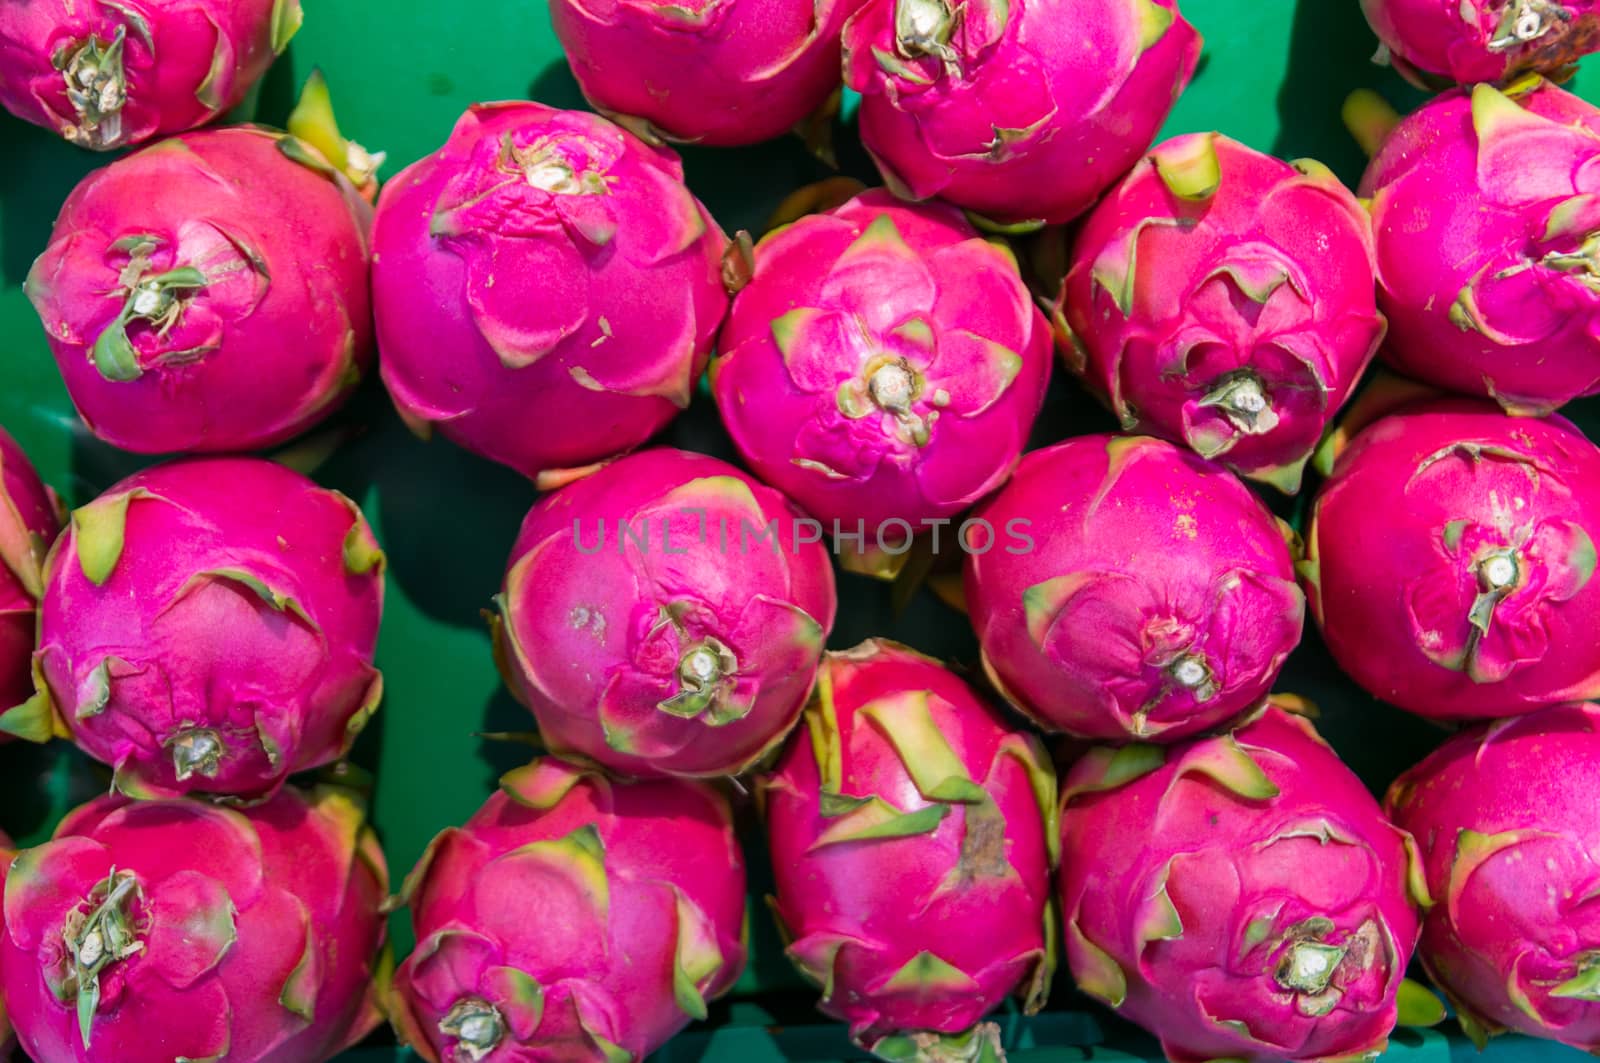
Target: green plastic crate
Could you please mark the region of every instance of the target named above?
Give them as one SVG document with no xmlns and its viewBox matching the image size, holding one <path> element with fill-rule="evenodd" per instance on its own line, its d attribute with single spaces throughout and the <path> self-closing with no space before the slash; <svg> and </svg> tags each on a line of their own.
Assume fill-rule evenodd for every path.
<svg viewBox="0 0 1600 1063">
<path fill-rule="evenodd" d="M 481 733 L 528 730 L 531 718 L 504 691 L 493 666 L 480 612 L 495 593 L 521 518 L 535 496 L 527 482 L 441 442 L 421 444 L 402 427 L 374 379 L 345 413 L 304 441 L 307 454 L 326 453 L 314 475 L 363 503 L 391 560 L 389 594 L 378 658 L 388 680 L 386 702 L 357 747 L 354 759 L 376 773 L 373 812 L 397 882 L 438 830 L 468 818 L 503 773 L 526 759 L 527 747 L 483 740 Z M 527 96 L 556 106 L 583 107 L 539 0 L 449 4 L 431 0 L 306 0 L 306 26 L 265 80 L 252 107 L 259 120 L 281 124 L 313 66 L 327 75 L 345 134 L 390 156 L 383 178 L 440 145 L 467 104 Z M 1183 11 L 1206 38 L 1200 72 L 1175 109 L 1162 135 L 1213 129 L 1285 158 L 1315 157 L 1353 185 L 1364 159 L 1340 124 L 1339 106 L 1350 89 L 1372 86 L 1405 111 L 1423 97 L 1368 60 L 1376 47 L 1354 0 L 1183 0 Z M 81 176 L 105 161 L 0 113 L 0 422 L 20 440 L 47 479 L 75 506 L 145 462 L 97 443 L 77 423 L 21 285 L 63 199 Z M 803 1063 L 866 1058 L 812 1008 L 814 997 L 790 970 L 764 908 L 765 857 L 747 807 L 743 826 L 751 847 L 754 940 L 750 968 L 729 999 L 659 1054 L 661 1063 Z M 1376 792 L 1439 742 L 1439 729 L 1377 703 L 1341 676 L 1310 629 L 1278 688 L 1310 696 L 1322 707 L 1321 731 Z M 749 149 L 684 151 L 688 182 L 727 231 L 759 228 L 786 193 L 829 174 L 795 140 Z M 1030 1019 L 1012 1010 L 999 1016 L 1014 1062 L 1159 1059 L 1155 1042 L 1076 995 L 1063 974 L 1048 1012 Z M 50 748 L 0 748 L 0 820 L 25 845 L 43 840 L 63 812 L 106 788 L 107 775 L 60 742 Z M 972 662 L 976 646 L 966 622 L 926 592 L 897 614 L 885 585 L 842 574 L 840 615 L 830 645 L 842 649 L 874 634 L 902 640 L 928 653 Z M 1116 426 L 1059 371 L 1033 442 L 1039 445 Z M 1436 1031 L 1401 1031 L 1386 1058 L 1401 1063 L 1440 1063 L 1477 1054 L 1449 1023 Z M 662 441 L 731 458 L 732 449 L 703 393 Z M 1508 1036 L 1494 1042 L 1482 1059 L 1530 1061 L 1578 1056 L 1560 1046 Z M 381 1063 L 414 1058 L 381 1035 L 339 1063 Z M 838 143 L 842 169 L 871 182 L 876 178 L 850 130 L 843 130 Z M 1600 428 L 1600 407 L 1580 402 L 1569 413 L 1588 429 Z M 413 942 L 402 912 L 392 930 L 402 954 Z M 1599 99 L 1593 76 L 1576 81 L 1579 93 Z"/>
</svg>

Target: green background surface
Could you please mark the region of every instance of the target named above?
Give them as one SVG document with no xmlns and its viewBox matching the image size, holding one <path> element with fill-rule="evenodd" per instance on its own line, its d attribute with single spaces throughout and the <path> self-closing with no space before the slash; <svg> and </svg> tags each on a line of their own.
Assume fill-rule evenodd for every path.
<svg viewBox="0 0 1600 1063">
<path fill-rule="evenodd" d="M 532 720 L 504 691 L 493 667 L 481 614 L 496 590 L 521 517 L 535 496 L 527 482 L 441 442 L 423 445 L 403 430 L 374 378 L 346 412 L 302 443 L 301 459 L 318 459 L 314 476 L 361 501 L 392 561 L 378 663 L 387 675 L 387 700 L 358 746 L 355 759 L 377 775 L 372 805 L 397 883 L 436 831 L 469 817 L 505 771 L 526 759 L 527 747 L 482 739 L 483 733 L 529 730 Z M 383 178 L 443 143 L 459 113 L 471 102 L 530 97 L 557 106 L 583 107 L 539 1 L 444 4 L 434 0 L 305 0 L 306 25 L 262 85 L 256 115 L 281 124 L 308 72 L 319 66 L 328 78 L 345 134 L 390 156 Z M 1368 60 L 1376 46 L 1353 0 L 1186 0 L 1182 10 L 1206 38 L 1200 73 L 1176 107 L 1162 135 L 1212 129 L 1284 158 L 1315 156 L 1353 185 L 1364 160 L 1341 126 L 1338 106 L 1350 89 L 1373 86 L 1404 110 L 1423 98 Z M 144 462 L 98 444 L 81 429 L 68 402 L 36 317 L 20 290 L 31 261 L 45 247 L 54 215 L 76 180 L 105 161 L 0 113 L 0 419 L 71 505 L 81 504 Z M 749 971 L 732 996 L 658 1056 L 670 1062 L 859 1059 L 842 1032 L 812 1011 L 813 997 L 790 971 L 762 908 Z M 1311 630 L 1278 687 L 1312 697 L 1322 707 L 1322 731 L 1376 791 L 1439 742 L 1441 731 L 1372 700 L 1339 675 Z M 785 194 L 828 173 L 793 139 L 735 152 L 693 148 L 684 153 L 689 184 L 727 230 L 756 230 Z M 67 808 L 105 789 L 109 776 L 62 743 L 46 748 L 0 747 L 0 823 L 25 843 L 39 842 Z M 841 649 L 873 635 L 897 638 L 925 651 L 971 663 L 976 646 L 964 619 L 924 591 L 902 613 L 894 610 L 886 585 L 841 575 L 841 610 L 830 645 Z M 1062 976 L 1049 1013 L 1033 1019 L 1001 1016 L 1017 1063 L 1047 1060 L 1156 1058 L 1153 1043 L 1076 996 Z M 1058 371 L 1034 445 L 1115 426 Z M 704 393 L 661 441 L 731 457 L 731 449 Z M 1439 1031 L 1397 1034 L 1392 1059 L 1440 1061 L 1474 1052 L 1448 1024 Z M 1504 1037 L 1489 1052 L 1499 1058 L 1577 1057 L 1570 1049 Z M 875 179 L 850 129 L 838 133 L 842 168 L 870 182 Z M 348 1063 L 374 1063 L 403 1057 L 382 1034 Z M 745 808 L 755 894 L 768 876 Z M 393 924 L 402 953 L 413 940 L 403 912 Z M 1586 426 L 1595 419 L 1588 403 L 1568 411 Z"/>
</svg>

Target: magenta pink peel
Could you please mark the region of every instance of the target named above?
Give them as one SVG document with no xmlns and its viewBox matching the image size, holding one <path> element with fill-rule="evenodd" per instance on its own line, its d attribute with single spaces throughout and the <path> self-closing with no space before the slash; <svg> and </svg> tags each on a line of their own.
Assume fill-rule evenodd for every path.
<svg viewBox="0 0 1600 1063">
<path fill-rule="evenodd" d="M 1226 1058 L 1262 1062 L 1367 1058 L 1382 1051 L 1399 1015 L 1397 998 L 1418 932 L 1418 910 L 1429 903 L 1411 837 L 1385 820 L 1375 800 L 1305 719 L 1274 706 L 1234 734 L 1170 746 L 1099 747 L 1082 757 L 1063 780 L 1061 883 L 1067 959 L 1078 987 L 1159 1036 L 1167 1058 L 1182 1063 Z"/>
<path fill-rule="evenodd" d="M 30 662 L 36 641 L 37 604 L 44 587 L 43 570 L 45 557 L 61 527 L 61 506 L 54 492 L 42 482 L 24 452 L 11 436 L 0 428 L 0 743 L 8 740 L 5 711 L 25 701 L 34 692 Z"/>
<path fill-rule="evenodd" d="M 984 238 L 954 209 L 940 205 L 909 206 L 879 191 L 864 193 L 827 213 L 806 216 L 766 238 L 756 247 L 754 277 L 737 295 L 713 370 L 713 392 L 735 444 L 755 472 L 829 527 L 864 531 L 869 546 L 882 534 L 890 547 L 933 521 L 950 519 L 1004 482 L 1022 452 L 1047 387 L 1051 359 L 1049 326 L 1028 295 L 1009 250 Z"/>
<path fill-rule="evenodd" d="M 401 1039 L 430 1063 L 584 1060 L 608 1063 L 640 1063 L 694 1019 L 706 1019 L 708 1002 L 730 989 L 745 967 L 745 869 L 726 801 L 708 786 L 675 780 L 622 783 L 551 757 L 505 775 L 500 788 L 465 825 L 439 834 L 405 884 L 419 947 L 396 972 L 390 1016 Z"/>
<path fill-rule="evenodd" d="M 683 451 L 655 447 L 624 458 L 542 499 L 529 513 L 513 552 L 501 598 L 495 638 L 508 685 L 533 712 L 549 749 L 593 760 L 613 772 L 639 776 L 714 776 L 739 774 L 767 755 L 793 727 L 808 694 L 837 608 L 832 569 L 814 522 L 806 523 L 783 496 L 720 460 Z"/>
<path fill-rule="evenodd" d="M 134 796 L 168 796 L 191 792 L 250 798 L 271 795 L 290 774 L 331 763 L 344 755 L 379 704 L 383 685 L 373 662 L 383 601 L 383 556 L 356 504 L 279 465 L 254 458 L 182 460 L 141 471 L 73 513 L 72 522 L 47 561 L 34 668 L 40 687 L 31 700 L 0 717 L 0 725 L 19 733 L 65 734 L 115 771 L 115 789 Z"/>
<path fill-rule="evenodd" d="M 15 1036 L 9 1018 L 4 998 L 4 993 L 0 990 L 0 1058 L 9 1058 L 16 1046 Z M 15 845 L 4 831 L 0 831 L 0 901 L 3 901 L 6 878 L 15 856 Z M 6 922 L 2 903 L 0 903 L 0 944 L 6 940 Z M 0 987 L 4 981 L 3 967 L 0 967 Z"/>
<path fill-rule="evenodd" d="M 1432 92 L 1454 84 L 1501 83 L 1528 72 L 1569 78 L 1578 59 L 1600 46 L 1600 15 L 1593 0 L 1362 0 L 1362 8 L 1381 45 L 1376 60 L 1389 62 L 1406 80 Z"/>
<path fill-rule="evenodd" d="M 550 0 L 551 22 L 583 93 L 596 108 L 644 136 L 718 146 L 748 145 L 780 136 L 824 108 L 840 84 L 840 34 L 847 18 L 863 3 L 856 0 Z"/>
<path fill-rule="evenodd" d="M 103 151 L 137 145 L 159 136 L 182 132 L 209 123 L 240 103 L 298 30 L 303 18 L 299 0 L 123 0 L 89 3 L 66 0 L 31 0 L 0 7 L 0 104 L 19 118 L 53 131 L 80 147 Z"/>
<path fill-rule="evenodd" d="M 1484 84 L 1440 96 L 1398 124 L 1364 176 L 1360 191 L 1370 199 L 1377 254 L 1378 301 L 1391 326 L 1381 357 L 1398 371 L 1443 389 L 1492 399 L 1515 414 L 1545 414 L 1574 399 L 1600 391 L 1600 127 L 1600 109 L 1533 77 L 1502 90 Z"/>
<path fill-rule="evenodd" d="M 52 231 L 51 244 L 34 264 L 24 287 L 46 330 L 71 399 L 92 433 L 115 446 L 143 454 L 255 450 L 285 441 L 325 418 L 346 400 L 372 362 L 367 236 L 372 214 L 349 181 L 296 138 L 262 128 L 243 126 L 199 131 L 159 142 L 91 174 L 70 195 Z"/>
<path fill-rule="evenodd" d="M 1430 976 L 1449 997 L 1466 1032 L 1482 1047 L 1488 1036 L 1511 1030 L 1594 1052 L 1600 1045 L 1600 920 L 1592 902 L 1600 877 L 1595 855 L 1600 839 L 1595 763 L 1600 754 L 1600 709 L 1592 704 L 1569 704 L 1463 731 L 1394 783 L 1386 801 L 1387 812 L 1420 843 L 1429 888 L 1438 901 L 1424 922 L 1419 955 Z"/>
<path fill-rule="evenodd" d="M 1092 212 L 1080 232 L 1057 306 L 1057 321 L 1069 332 L 1068 363 L 1108 402 L 1125 427 L 1181 442 L 1243 475 L 1292 493 L 1331 419 L 1375 355 L 1386 328 L 1374 299 L 1374 248 L 1367 212 L 1325 167 L 1308 159 L 1286 164 L 1216 133 L 1182 135 L 1153 148 Z"/>
<path fill-rule="evenodd" d="M 795 966 L 822 990 L 821 1011 L 848 1022 L 853 1040 L 887 1060 L 1000 1060 L 996 1030 L 980 1021 L 1009 994 L 1018 993 L 1031 1013 L 1043 1005 L 1055 964 L 1055 912 L 1050 902 L 1057 827 L 1055 776 L 1043 746 L 978 697 L 962 680 L 936 662 L 897 644 L 875 640 L 826 657 L 805 724 L 761 789 L 777 887 L 775 906 Z"/>
<path fill-rule="evenodd" d="M 373 988 L 385 939 L 386 864 L 360 803 L 342 788 L 320 787 L 306 794 L 289 788 L 263 804 L 237 809 L 195 800 L 134 801 L 104 796 L 67 815 L 50 842 L 21 853 L 5 878 L 0 973 L 20 1043 L 31 1058 L 56 1063 L 171 1063 L 175 1059 L 275 1063 L 326 1060 L 364 1039 L 382 1020 Z"/>
<path fill-rule="evenodd" d="M 694 382 L 705 366 L 728 302 L 720 272 L 727 239 L 683 183 L 682 163 L 670 149 L 649 147 L 617 126 L 595 115 L 518 102 L 475 106 L 462 117 L 444 147 L 391 179 L 381 195 L 376 226 L 373 289 L 384 381 L 402 417 L 425 438 L 435 428 L 462 447 L 533 477 L 548 473 L 550 481 L 639 446 L 688 406 Z"/>
<path fill-rule="evenodd" d="M 988 675 L 1014 705 L 1050 729 L 1103 740 L 1171 741 L 1227 724 L 1259 704 L 1301 637 L 1305 601 L 1295 582 L 1288 530 L 1234 476 L 1185 450 L 1151 437 L 1084 436 L 1026 456 L 1006 489 L 975 513 L 990 530 L 977 529 L 968 545 L 964 590 Z"/>
<path fill-rule="evenodd" d="M 1171 0 L 869 0 L 844 28 L 845 79 L 861 96 L 860 133 L 890 188 L 909 199 L 941 198 L 1000 225 L 1029 227 L 1066 222 L 1084 211 L 1150 144 L 1197 65 L 1202 40 Z"/>
<path fill-rule="evenodd" d="M 1308 528 L 1303 583 L 1329 649 L 1342 668 L 1373 695 L 1425 717 L 1452 720 L 1517 715 L 1560 701 L 1600 696 L 1600 649 L 1593 637 L 1595 611 L 1600 608 L 1600 581 L 1593 580 L 1600 527 L 1600 450 L 1564 419 L 1508 418 L 1488 402 L 1454 399 L 1408 406 L 1364 429 L 1341 454 L 1316 500 Z"/>
</svg>

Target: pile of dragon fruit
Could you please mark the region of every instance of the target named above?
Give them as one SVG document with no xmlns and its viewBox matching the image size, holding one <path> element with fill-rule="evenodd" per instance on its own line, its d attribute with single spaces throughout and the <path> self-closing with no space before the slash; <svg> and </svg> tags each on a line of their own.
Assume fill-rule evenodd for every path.
<svg viewBox="0 0 1600 1063">
<path fill-rule="evenodd" d="M 753 919 L 775 919 L 792 963 L 861 1050 L 893 1063 L 1000 1063 L 1012 1041 L 996 1009 L 1039 1010 L 1076 990 L 1152 1033 L 1175 1062 L 1373 1059 L 1400 1027 L 1454 1022 L 1478 1043 L 1507 1030 L 1600 1052 L 1600 449 L 1557 411 L 1600 390 L 1600 111 L 1559 86 L 1600 39 L 1595 0 L 1362 0 L 1385 63 L 1437 96 L 1403 120 L 1370 91 L 1351 94 L 1345 118 L 1372 161 L 1357 190 L 1315 160 L 1278 160 L 1216 130 L 1157 139 L 1202 56 L 1202 31 L 1166 0 L 549 0 L 551 22 L 592 111 L 505 100 L 472 106 L 433 153 L 398 172 L 339 130 L 328 84 L 314 74 L 283 128 L 226 122 L 301 25 L 300 0 L 27 0 L 0 4 L 0 105 L 87 150 L 127 149 L 72 190 L 25 284 L 84 430 L 120 450 L 161 459 L 70 510 L 0 430 L 0 740 L 69 741 L 102 767 L 109 790 L 0 863 L 0 1058 L 12 1042 L 35 1063 L 323 1063 L 383 1027 L 431 1063 L 640 1062 L 713 1008 L 745 972 Z M 350 750 L 384 700 L 378 653 L 387 557 L 359 504 L 278 460 L 377 373 L 405 425 L 524 475 L 541 492 L 486 603 L 488 652 L 537 727 L 539 751 L 399 882 L 390 875 Z M 1373 697 L 1454 731 L 1379 800 L 1317 732 L 1317 707 L 1277 682 L 1309 616 L 1338 666 Z M 837 178 L 794 194 L 766 233 L 726 232 L 686 183 L 675 141 L 720 150 L 796 134 L 822 155 L 858 134 L 882 187 Z M 980 657 L 943 662 L 885 638 L 829 649 L 844 578 L 972 627 Z M 1122 425 L 1117 434 L 1037 431 L 1056 358 Z M 740 464 L 652 442 L 692 402 L 714 405 Z M 397 958 L 385 927 L 404 907 L 418 944 Z M 748 902 L 747 871 L 771 871 L 770 913 Z"/>
</svg>

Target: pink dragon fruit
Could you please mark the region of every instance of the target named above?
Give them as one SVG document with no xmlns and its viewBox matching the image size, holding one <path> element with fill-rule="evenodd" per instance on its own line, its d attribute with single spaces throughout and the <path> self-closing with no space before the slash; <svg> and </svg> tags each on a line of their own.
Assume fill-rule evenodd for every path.
<svg viewBox="0 0 1600 1063">
<path fill-rule="evenodd" d="M 187 134 L 155 144 L 89 175 L 71 194 L 55 224 L 50 245 L 30 271 L 25 290 L 42 320 L 72 401 L 93 433 L 119 448 L 140 453 L 248 450 L 281 443 L 325 417 L 346 399 L 371 361 L 367 234 L 371 212 L 350 182 L 298 139 L 258 127 L 231 127 Z"/>
<path fill-rule="evenodd" d="M 1011 483 L 975 516 L 966 538 L 965 596 L 990 678 L 1012 703 L 1044 726 L 1084 737 L 1114 740 L 1171 741 L 1227 723 L 1258 705 L 1302 635 L 1304 605 L 1287 540 L 1292 534 L 1232 475 L 1171 444 L 1151 438 L 1096 435 L 1077 438 L 1025 456 Z"/>
<path fill-rule="evenodd" d="M 160 1063 L 224 1059 L 233 1063 L 320 1063 L 362 1039 L 382 1021 L 372 982 L 382 970 L 388 877 L 384 858 L 357 799 L 340 787 L 320 787 L 308 795 L 287 789 L 266 803 L 238 810 L 190 799 L 141 802 L 102 797 L 66 817 L 52 841 L 20 854 L 6 879 L 0 959 L 11 1015 L 24 1051 L 41 1063 Z"/>
<path fill-rule="evenodd" d="M 0 712 L 26 700 L 33 691 L 30 663 L 35 644 L 37 602 L 43 591 L 43 562 L 61 526 L 60 504 L 53 491 L 43 483 L 17 442 L 0 428 Z M 8 739 L 0 723 L 0 743 Z"/>
<path fill-rule="evenodd" d="M 1453 398 L 1409 406 L 1366 427 L 1339 457 L 1312 510 L 1302 580 L 1330 651 L 1346 672 L 1373 695 L 1420 715 L 1442 719 L 1484 718 L 1524 713 L 1560 701 L 1600 696 L 1600 645 L 1593 637 L 1593 617 L 1600 608 L 1600 581 L 1593 580 L 1600 527 L 1600 450 L 1563 419 L 1509 418 L 1487 402 Z"/>
<path fill-rule="evenodd" d="M 1595 766 L 1600 756 L 1600 706 L 1570 704 L 1462 732 L 1396 782 L 1388 794 L 1387 811 L 1421 846 L 1428 885 L 1439 902 L 1424 921 L 1419 954 L 1428 973 L 1454 1003 L 1463 1027 L 1482 1046 L 1487 1036 L 1510 1029 L 1592 1051 L 1600 1048 L 1600 912 L 1593 902 L 1600 879 L 1600 807 Z"/>
<path fill-rule="evenodd" d="M 549 749 L 591 759 L 614 771 L 639 776 L 715 776 L 742 772 L 778 745 L 793 726 L 811 688 L 836 609 L 833 575 L 816 523 L 802 520 L 783 496 L 715 458 L 657 447 L 619 460 L 541 500 L 529 513 L 513 551 L 493 627 L 501 668 L 513 693 L 532 709 Z"/>
<path fill-rule="evenodd" d="M 1397 370 L 1447 390 L 1492 397 L 1512 413 L 1545 413 L 1600 386 L 1600 110 L 1534 77 L 1504 91 L 1485 85 L 1439 97 L 1398 125 L 1371 164 L 1361 184 L 1362 195 L 1370 196 L 1376 243 L 1380 309 L 1387 315 L 1391 331 L 1381 356 Z"/>
<path fill-rule="evenodd" d="M 159 0 L 30 0 L 0 7 L 0 103 L 23 120 L 57 132 L 71 143 L 95 150 L 114 150 L 204 125 L 240 103 L 302 25 L 301 0 Z"/>
<path fill-rule="evenodd" d="M 755 472 L 823 521 L 857 526 L 864 553 L 902 553 L 912 533 L 948 520 L 1003 483 L 1022 453 L 1048 383 L 1052 350 L 1049 326 L 1028 295 L 1009 249 L 983 238 L 956 210 L 942 205 L 906 206 L 881 191 L 864 193 L 825 214 L 807 216 L 767 237 L 756 249 L 753 280 L 737 294 L 713 370 L 713 391 L 734 443 Z"/>
<path fill-rule="evenodd" d="M 938 1061 L 999 1059 L 996 1027 L 979 1021 L 1013 991 L 1023 991 L 1030 1013 L 1044 1004 L 1054 966 L 1056 939 L 1051 883 L 1058 829 L 1055 776 L 1039 740 L 1004 719 L 949 670 L 903 646 L 873 639 L 851 650 L 827 655 L 802 732 L 761 787 L 777 889 L 775 909 L 797 968 L 823 990 L 822 1011 L 848 1022 L 855 1041 L 887 1060 Z"/>
<path fill-rule="evenodd" d="M 1454 83 L 1499 82 L 1528 71 L 1568 77 L 1579 58 L 1600 46 L 1600 16 L 1594 0 L 1362 0 L 1364 14 L 1381 43 L 1378 59 L 1390 63 L 1404 78 L 1425 89 L 1436 90 Z"/>
<path fill-rule="evenodd" d="M 1374 250 L 1368 215 L 1326 167 L 1306 159 L 1289 165 L 1213 132 L 1176 137 L 1153 149 L 1092 213 L 1081 231 L 1057 306 L 1057 320 L 1068 334 L 1067 360 L 1109 403 L 1125 427 L 1180 441 L 1242 474 L 1293 493 L 1327 424 L 1372 360 L 1386 328 L 1374 300 Z"/>
<path fill-rule="evenodd" d="M 1218 1059 L 1260 1061 L 1374 1058 L 1396 1024 L 1403 976 L 1419 932 L 1418 908 L 1430 904 L 1411 837 L 1385 820 L 1375 800 L 1305 719 L 1274 706 L 1236 733 L 1165 748 L 1146 745 L 1093 749 L 1076 763 L 1063 781 L 1061 881 L 1067 959 L 1079 988 L 1160 1036 L 1166 1056 L 1177 1063 Z"/>
<path fill-rule="evenodd" d="M 4 969 L 0 966 L 0 1060 L 11 1059 L 15 1046 L 14 1032 L 10 1023 L 4 998 Z M 0 831 L 0 899 L 3 899 L 6 878 L 15 855 L 15 845 L 4 831 Z M 3 906 L 0 902 L 0 943 L 6 939 L 6 925 Z"/>
<path fill-rule="evenodd" d="M 862 95 L 859 131 L 888 185 L 905 197 L 919 200 L 936 196 L 1007 227 L 1066 222 L 1082 212 L 1135 162 L 1152 140 L 1198 64 L 1202 40 L 1171 0 L 869 0 L 843 30 L 845 83 Z"/>
<path fill-rule="evenodd" d="M 39 693 L 0 718 L 0 726 L 30 738 L 67 733 L 89 754 L 115 768 L 115 789 L 134 796 L 165 796 L 188 792 L 254 797 L 273 793 L 289 774 L 333 762 L 347 751 L 382 697 L 381 677 L 372 664 L 383 600 L 383 556 L 356 504 L 279 465 L 250 457 L 183 460 L 139 472 L 72 514 L 71 525 L 47 560 L 35 665 Z"/>
<path fill-rule="evenodd" d="M 728 241 L 683 183 L 681 163 L 670 150 L 649 147 L 597 116 L 518 102 L 475 106 L 460 120 L 445 147 L 390 180 L 378 202 L 373 279 L 383 377 L 402 417 L 426 438 L 434 425 L 460 446 L 532 476 L 543 473 L 559 483 L 563 470 L 585 467 L 643 443 L 687 405 L 728 303 L 719 266 Z"/>
<path fill-rule="evenodd" d="M 585 97 L 597 108 L 651 141 L 661 138 L 719 146 L 748 145 L 778 136 L 824 108 L 840 84 L 840 36 L 846 20 L 864 0 L 588 0 L 549 0 L 552 25 Z"/>
<path fill-rule="evenodd" d="M 419 947 L 396 973 L 390 1013 L 398 1035 L 430 1063 L 573 1060 L 638 1063 L 694 1019 L 706 1019 L 707 1002 L 731 988 L 745 964 L 745 868 L 726 802 L 708 786 L 677 780 L 620 783 L 547 757 L 505 776 L 497 793 L 461 828 L 449 828 L 436 838 L 405 885 Z"/>
</svg>

